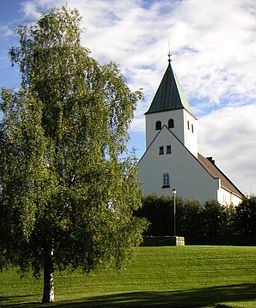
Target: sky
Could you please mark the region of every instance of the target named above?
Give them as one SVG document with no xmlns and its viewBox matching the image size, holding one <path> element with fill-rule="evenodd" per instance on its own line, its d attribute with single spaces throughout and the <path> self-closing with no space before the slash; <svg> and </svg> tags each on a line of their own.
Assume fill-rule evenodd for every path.
<svg viewBox="0 0 256 308">
<path fill-rule="evenodd" d="M 169 49 L 172 54 L 172 66 L 194 114 L 198 120 L 199 150 L 202 155 L 214 157 L 217 165 L 245 195 L 256 194 L 256 51 L 256 0 L 250 0 L 110 0 L 0 0 L 0 87 L 17 88 L 20 80 L 18 69 L 11 66 L 8 56 L 9 47 L 18 45 L 18 38 L 13 31 L 18 24 L 31 24 L 44 12 L 54 7 L 66 5 L 70 8 L 76 7 L 82 17 L 82 44 L 90 49 L 92 57 L 103 63 L 113 61 L 117 63 L 132 90 L 142 89 L 145 98 L 138 103 L 130 130 L 129 148 L 135 147 L 138 159 L 145 151 L 145 122 L 144 115 L 152 100 L 167 66 Z"/>
</svg>

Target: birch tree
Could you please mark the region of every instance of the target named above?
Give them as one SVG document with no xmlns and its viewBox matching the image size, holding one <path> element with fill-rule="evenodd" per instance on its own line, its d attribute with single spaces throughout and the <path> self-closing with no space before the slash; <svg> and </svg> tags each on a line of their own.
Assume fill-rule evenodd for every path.
<svg viewBox="0 0 256 308">
<path fill-rule="evenodd" d="M 19 90 L 2 89 L 0 135 L 0 264 L 2 268 L 11 264 L 19 267 L 23 271 L 33 270 L 33 274 L 37 277 L 43 272 L 44 280 L 43 302 L 54 302 L 54 269 L 63 270 L 69 267 L 75 268 L 80 267 L 87 273 L 102 263 L 114 261 L 118 267 L 128 258 L 133 247 L 139 244 L 142 238 L 141 234 L 146 225 L 143 220 L 133 217 L 133 211 L 141 207 L 141 191 L 137 183 L 134 157 L 120 158 L 124 156 L 128 136 L 127 131 L 132 119 L 136 103 L 141 97 L 141 92 L 132 92 L 115 64 L 111 63 L 104 65 L 99 64 L 80 43 L 80 17 L 77 11 L 63 8 L 42 15 L 35 25 L 28 27 L 20 27 L 16 30 L 20 38 L 19 46 L 10 49 L 10 55 L 13 65 L 19 65 L 21 76 L 21 84 Z"/>
</svg>

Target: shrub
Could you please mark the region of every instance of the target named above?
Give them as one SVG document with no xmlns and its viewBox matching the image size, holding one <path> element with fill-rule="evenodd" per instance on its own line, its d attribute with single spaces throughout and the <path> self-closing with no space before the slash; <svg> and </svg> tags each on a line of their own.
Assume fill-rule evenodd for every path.
<svg viewBox="0 0 256 308">
<path fill-rule="evenodd" d="M 237 206 L 235 210 L 234 225 L 234 232 L 236 243 L 236 244 L 243 245 L 256 245 L 256 196 L 250 196 L 252 197 L 244 198 L 244 199 L 241 204 Z"/>
<path fill-rule="evenodd" d="M 184 236 L 187 244 L 234 244 L 235 234 L 234 236 L 235 225 L 234 221 L 236 212 L 233 206 L 224 206 L 213 200 L 208 201 L 203 206 L 196 200 L 183 200 L 177 197 L 176 204 L 176 234 L 179 236 Z M 151 195 L 143 199 L 143 207 L 136 212 L 136 216 L 148 218 L 150 226 L 145 233 L 145 235 L 158 236 L 173 235 L 173 199 L 167 196 L 158 197 L 154 195 Z"/>
</svg>

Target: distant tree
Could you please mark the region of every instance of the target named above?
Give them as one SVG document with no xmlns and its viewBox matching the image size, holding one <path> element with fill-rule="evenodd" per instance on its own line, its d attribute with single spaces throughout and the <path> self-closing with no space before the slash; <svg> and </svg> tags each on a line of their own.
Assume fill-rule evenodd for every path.
<svg viewBox="0 0 256 308">
<path fill-rule="evenodd" d="M 10 263 L 19 266 L 22 271 L 27 271 L 32 267 L 34 275 L 38 276 L 43 268 L 44 274 L 44 287 L 43 302 L 54 302 L 54 291 L 53 274 L 55 268 L 62 270 L 69 266 L 73 268 L 82 267 L 87 273 L 103 262 L 114 260 L 119 267 L 127 257 L 132 248 L 142 240 L 141 234 L 146 225 L 145 221 L 135 217 L 131 214 L 141 206 L 141 191 L 137 183 L 135 161 L 129 154 L 126 159 L 120 159 L 126 151 L 127 129 L 132 119 L 136 103 L 141 96 L 141 92 L 131 92 L 115 64 L 101 65 L 89 56 L 88 50 L 80 45 L 79 15 L 76 10 L 69 11 L 63 8 L 42 15 L 36 24 L 30 27 L 19 27 L 17 31 L 20 38 L 20 46 L 10 50 L 11 62 L 19 65 L 22 77 L 21 88 L 17 91 L 2 89 L 1 110 L 3 114 L 0 126 L 0 264 L 2 268 Z"/>
<path fill-rule="evenodd" d="M 170 219 L 171 213 L 170 198 L 166 196 L 158 197 L 152 194 L 147 197 L 143 199 L 143 207 L 136 211 L 136 216 L 146 218 L 150 224 L 148 228 L 145 233 L 145 235 L 152 235 L 156 236 L 163 235 L 170 235 L 171 230 Z"/>
<path fill-rule="evenodd" d="M 205 204 L 198 218 L 198 225 L 200 230 L 201 236 L 201 243 L 210 244 L 221 244 L 225 243 L 227 234 L 227 227 L 229 219 L 228 212 L 228 208 L 223 205 L 219 204 L 216 200 L 208 200 Z"/>
<path fill-rule="evenodd" d="M 173 225 L 174 221 L 173 213 L 174 211 L 173 198 L 165 195 L 160 197 L 152 194 L 148 196 L 143 199 L 143 205 L 136 213 L 137 216 L 146 218 L 150 223 L 150 224 L 145 233 L 145 235 L 156 236 L 162 236 L 173 235 L 174 229 Z M 176 224 L 178 233 L 181 230 L 180 225 L 180 221 L 182 214 L 181 214 L 183 202 L 180 198 L 177 198 L 176 203 Z"/>
<path fill-rule="evenodd" d="M 225 206 L 220 204 L 214 200 L 209 200 L 203 206 L 196 200 L 183 200 L 177 197 L 176 204 L 176 227 L 177 235 L 184 236 L 187 244 L 230 244 L 234 243 L 234 230 L 235 208 L 232 206 Z M 154 195 L 150 195 L 143 199 L 143 207 L 134 213 L 139 217 L 143 217 L 148 219 L 150 223 L 150 227 L 146 230 L 145 235 L 156 236 L 173 235 L 173 199 L 167 196 L 163 196 L 159 197 Z"/>
<path fill-rule="evenodd" d="M 251 196 L 247 198 L 244 198 L 242 202 L 235 208 L 234 229 L 234 230 L 236 237 L 236 243 L 240 244 L 241 245 L 256 245 L 256 196 Z"/>
<path fill-rule="evenodd" d="M 200 205 L 199 201 L 195 200 L 186 200 L 184 201 L 179 203 L 177 209 L 177 234 L 185 237 L 187 245 L 188 244 L 196 244 L 200 243 L 201 233 L 200 229 L 201 229 L 200 223 L 199 222 L 199 218 L 203 210 L 202 206 Z"/>
</svg>

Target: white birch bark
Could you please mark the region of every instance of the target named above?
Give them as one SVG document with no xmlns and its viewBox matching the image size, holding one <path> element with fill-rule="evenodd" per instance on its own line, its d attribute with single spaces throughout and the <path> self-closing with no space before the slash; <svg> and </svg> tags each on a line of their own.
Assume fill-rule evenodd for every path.
<svg viewBox="0 0 256 308">
<path fill-rule="evenodd" d="M 49 303 L 54 302 L 55 298 L 54 293 L 54 266 L 53 253 L 53 249 L 50 247 L 45 247 L 44 250 L 44 289 L 42 303 Z"/>
</svg>

